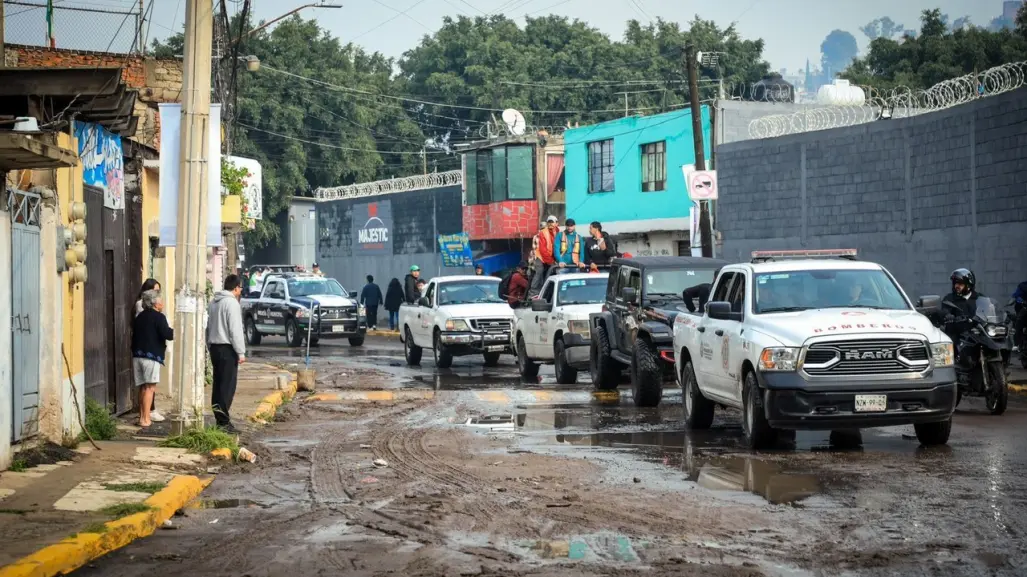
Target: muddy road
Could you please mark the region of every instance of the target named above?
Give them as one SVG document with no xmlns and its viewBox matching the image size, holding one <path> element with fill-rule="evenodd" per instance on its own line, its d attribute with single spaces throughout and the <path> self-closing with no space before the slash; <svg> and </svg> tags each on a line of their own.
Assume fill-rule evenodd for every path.
<svg viewBox="0 0 1027 577">
<path fill-rule="evenodd" d="M 115 577 L 164 575 L 223 576 L 402 575 L 406 576 L 631 575 L 705 576 L 898 575 L 1025 575 L 1027 559 L 1027 406 L 1016 401 L 1002 418 L 986 415 L 980 402 L 962 403 L 948 448 L 918 448 L 911 427 L 866 431 L 860 436 L 799 432 L 792 445 L 756 455 L 742 450 L 738 415 L 721 411 L 712 431 L 686 434 L 681 427 L 680 393 L 669 389 L 659 409 L 636 409 L 628 393 L 596 398 L 586 375 L 574 386 L 556 385 L 549 366 L 538 383 L 520 383 L 512 357 L 504 357 L 499 367 L 483 368 L 479 357 L 458 358 L 451 370 L 436 370 L 427 354 L 422 368 L 405 367 L 399 342 L 370 337 L 362 349 L 323 343 L 311 361 L 319 373 L 319 391 L 285 405 L 276 424 L 248 435 L 244 443 L 260 455 L 257 464 L 227 466 L 198 502 L 173 519 L 173 526 L 82 569 L 76 575 Z M 273 339 L 251 356 L 282 362 L 304 362 Z"/>
</svg>

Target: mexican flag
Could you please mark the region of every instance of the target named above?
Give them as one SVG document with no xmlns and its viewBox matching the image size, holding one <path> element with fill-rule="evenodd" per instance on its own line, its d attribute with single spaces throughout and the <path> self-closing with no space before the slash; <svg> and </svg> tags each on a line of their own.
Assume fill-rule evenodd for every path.
<svg viewBox="0 0 1027 577">
<path fill-rule="evenodd" d="M 53 0 L 47 0 L 46 12 L 47 30 L 47 35 L 48 45 L 51 49 L 55 49 L 55 40 L 53 28 L 54 24 L 54 4 Z"/>
</svg>

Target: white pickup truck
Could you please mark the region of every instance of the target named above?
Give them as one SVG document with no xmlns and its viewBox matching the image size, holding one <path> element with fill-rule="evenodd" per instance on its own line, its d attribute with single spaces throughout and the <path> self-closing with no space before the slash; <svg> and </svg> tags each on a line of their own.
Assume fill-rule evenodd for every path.
<svg viewBox="0 0 1027 577">
<path fill-rule="evenodd" d="M 947 444 L 952 416 L 957 399 L 953 343 L 919 311 L 939 308 L 938 297 L 922 297 L 915 307 L 891 274 L 879 264 L 855 261 L 855 251 L 755 251 L 751 263 L 727 265 L 718 273 L 704 314 L 682 313 L 674 321 L 675 374 L 682 389 L 686 428 L 705 429 L 711 425 L 716 404 L 742 409 L 743 431 L 749 448 L 759 449 L 773 446 L 780 430 L 849 430 L 871 427 L 913 424 L 922 445 Z"/>
<path fill-rule="evenodd" d="M 554 275 L 546 281 L 538 299 L 530 300 L 530 306 L 515 309 L 514 341 L 520 372 L 524 379 L 536 379 L 540 364 L 554 363 L 558 384 L 575 384 L 579 371 L 589 369 L 590 334 L 589 314 L 600 312 L 605 301 L 608 273 L 574 273 Z"/>
<path fill-rule="evenodd" d="M 508 303 L 499 296 L 500 279 L 486 276 L 445 276 L 430 279 L 418 303 L 401 305 L 399 313 L 400 339 L 404 343 L 406 360 L 409 365 L 419 365 L 424 348 L 433 350 L 435 364 L 440 368 L 450 368 L 455 357 L 482 353 L 486 365 L 491 366 L 497 364 L 502 354 L 512 354 L 511 337 L 514 315 Z"/>
</svg>

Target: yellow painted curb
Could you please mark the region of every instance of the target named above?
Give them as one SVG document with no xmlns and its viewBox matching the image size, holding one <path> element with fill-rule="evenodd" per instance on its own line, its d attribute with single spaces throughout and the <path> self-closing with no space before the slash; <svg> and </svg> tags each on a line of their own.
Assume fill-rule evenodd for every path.
<svg viewBox="0 0 1027 577">
<path fill-rule="evenodd" d="M 69 573 L 91 561 L 127 545 L 133 541 L 150 535 L 176 512 L 200 494 L 213 479 L 203 479 L 193 476 L 175 476 L 165 488 L 144 501 L 152 510 L 132 515 L 106 523 L 107 531 L 103 534 L 83 533 L 44 548 L 9 565 L 0 569 L 0 577 L 50 577 Z"/>
<path fill-rule="evenodd" d="M 1008 384 L 1009 391 L 1014 393 L 1023 395 L 1027 395 L 1027 385 L 1013 384 Z"/>
<path fill-rule="evenodd" d="M 253 413 L 249 417 L 250 420 L 258 423 L 266 423 L 274 416 L 278 409 L 284 401 L 293 397 L 297 391 L 298 383 L 295 378 L 289 382 L 287 389 L 275 391 L 269 394 L 262 399 Z"/>
<path fill-rule="evenodd" d="M 430 390 L 415 390 L 406 389 L 402 390 L 343 391 L 335 393 L 318 393 L 304 398 L 305 402 L 359 401 L 378 401 L 419 400 L 429 400 L 435 398 L 435 392 Z"/>
</svg>

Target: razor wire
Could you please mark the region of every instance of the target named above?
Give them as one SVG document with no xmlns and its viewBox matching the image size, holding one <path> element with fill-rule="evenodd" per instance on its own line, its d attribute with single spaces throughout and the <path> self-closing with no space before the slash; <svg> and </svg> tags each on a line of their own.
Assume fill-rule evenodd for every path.
<svg viewBox="0 0 1027 577">
<path fill-rule="evenodd" d="M 317 202 L 374 196 L 447 186 L 461 185 L 463 181 L 462 170 L 453 170 L 449 171 L 425 174 L 336 187 L 322 187 L 315 189 L 314 194 Z"/>
<path fill-rule="evenodd" d="M 903 86 L 897 87 L 884 94 L 875 93 L 873 88 L 859 87 L 867 92 L 866 101 L 860 104 L 824 105 L 814 105 L 789 114 L 777 114 L 758 118 L 750 122 L 748 129 L 751 138 L 758 139 L 864 124 L 883 118 L 906 118 L 942 110 L 970 102 L 976 99 L 997 95 L 1023 87 L 1027 78 L 1027 62 L 1017 62 L 1000 65 L 979 73 L 973 73 L 946 80 L 926 89 L 913 89 Z"/>
</svg>

